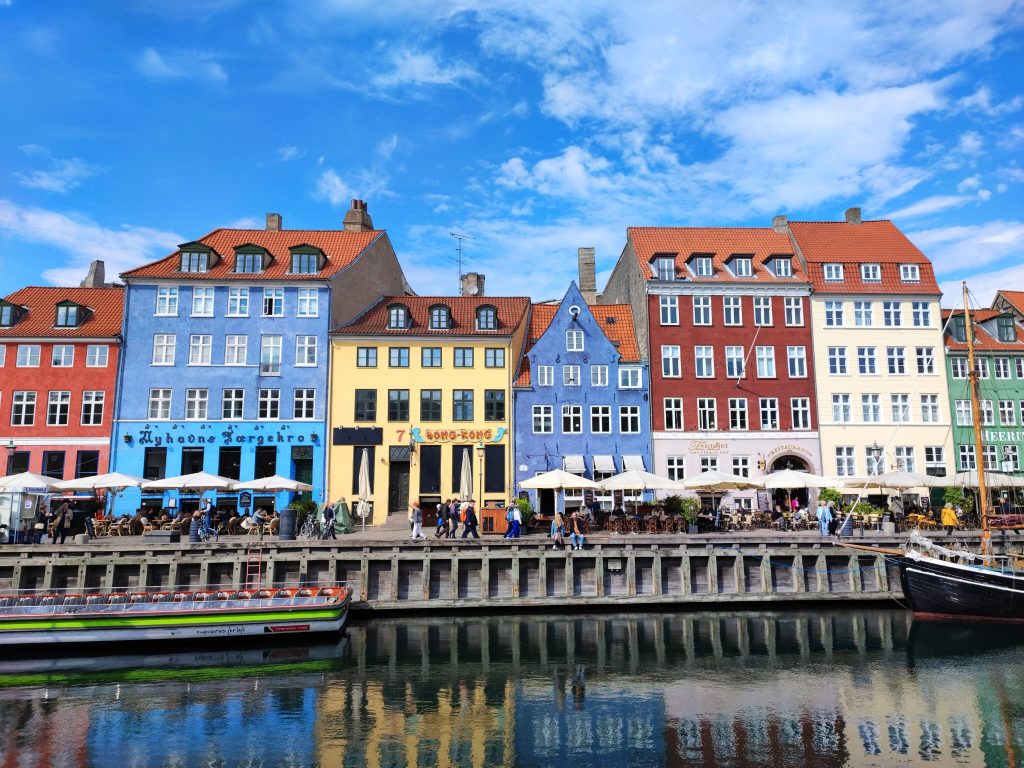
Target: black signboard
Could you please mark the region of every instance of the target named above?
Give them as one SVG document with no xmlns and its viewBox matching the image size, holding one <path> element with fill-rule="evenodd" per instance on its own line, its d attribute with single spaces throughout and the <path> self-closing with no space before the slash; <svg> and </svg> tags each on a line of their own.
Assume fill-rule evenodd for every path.
<svg viewBox="0 0 1024 768">
<path fill-rule="evenodd" d="M 769 493 L 766 489 L 759 489 L 757 492 L 757 505 L 759 510 L 763 512 L 771 512 L 771 501 Z"/>
<path fill-rule="evenodd" d="M 383 428 L 372 428 L 340 427 L 333 430 L 333 445 L 363 445 L 367 446 L 383 444 Z"/>
<path fill-rule="evenodd" d="M 239 506 L 243 508 L 248 508 L 252 506 L 252 495 L 249 491 L 244 491 L 239 494 Z"/>
</svg>

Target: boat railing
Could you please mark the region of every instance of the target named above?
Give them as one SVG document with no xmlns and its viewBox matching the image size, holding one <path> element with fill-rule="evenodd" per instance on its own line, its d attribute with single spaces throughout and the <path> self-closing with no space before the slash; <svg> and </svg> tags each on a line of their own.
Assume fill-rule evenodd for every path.
<svg viewBox="0 0 1024 768">
<path fill-rule="evenodd" d="M 179 589 L 165 586 L 144 588 L 133 587 L 83 591 L 78 588 L 0 590 L 0 614 L 51 613 L 111 613 L 163 611 L 173 608 L 174 612 L 211 609 L 211 603 L 222 608 L 249 608 L 322 604 L 324 598 L 339 596 L 347 585 L 343 582 L 322 582 L 314 584 L 283 584 L 254 589 L 217 588 L 213 589 L 196 589 L 194 585 L 183 585 Z"/>
<path fill-rule="evenodd" d="M 978 564 L 1007 573 L 1024 573 L 1024 555 L 1015 553 L 1007 554 L 992 554 L 984 555 L 978 552 L 966 548 L 962 543 L 958 542 L 952 547 L 944 546 L 924 536 L 916 531 L 912 531 L 908 539 L 909 544 L 932 556 L 951 561 L 962 561 L 973 564 Z"/>
</svg>

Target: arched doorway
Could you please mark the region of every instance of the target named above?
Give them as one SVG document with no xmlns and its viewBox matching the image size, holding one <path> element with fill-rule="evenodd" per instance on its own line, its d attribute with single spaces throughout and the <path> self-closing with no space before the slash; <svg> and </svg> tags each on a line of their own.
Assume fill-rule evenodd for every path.
<svg viewBox="0 0 1024 768">
<path fill-rule="evenodd" d="M 801 507 L 807 507 L 809 502 L 808 489 L 776 489 L 773 494 L 772 506 L 777 504 L 788 511 L 792 508 L 792 503 L 795 499 Z M 810 467 L 805 459 L 792 454 L 785 454 L 775 459 L 770 466 L 770 471 L 775 472 L 784 470 L 803 471 L 810 471 Z"/>
</svg>

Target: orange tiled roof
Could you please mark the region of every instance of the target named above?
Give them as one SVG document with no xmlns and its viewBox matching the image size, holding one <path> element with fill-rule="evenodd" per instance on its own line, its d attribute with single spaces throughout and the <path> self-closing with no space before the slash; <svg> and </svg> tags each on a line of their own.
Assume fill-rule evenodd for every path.
<svg viewBox="0 0 1024 768">
<path fill-rule="evenodd" d="M 624 304 L 597 304 L 588 306 L 602 330 L 611 342 L 616 344 L 623 362 L 636 362 L 641 359 L 639 347 L 634 328 L 630 305 Z M 514 386 L 529 386 L 531 380 L 528 353 L 530 349 L 548 328 L 559 308 L 559 304 L 533 304 L 529 336 Z"/>
<path fill-rule="evenodd" d="M 856 225 L 843 222 L 790 222 L 789 226 L 802 255 L 807 263 L 808 274 L 816 293 L 857 293 L 936 294 L 940 293 L 931 262 L 890 220 L 863 221 Z M 845 264 L 844 280 L 840 282 L 825 282 L 824 275 L 824 264 Z M 880 264 L 881 282 L 862 282 L 859 264 Z M 903 282 L 900 278 L 900 264 L 919 264 L 920 278 L 919 282 Z"/>
<path fill-rule="evenodd" d="M 1024 314 L 1024 292 L 1018 291 L 1000 290 L 997 294 L 1003 298 L 1020 313 Z"/>
<path fill-rule="evenodd" d="M 289 280 L 322 279 L 332 276 L 355 260 L 377 237 L 386 236 L 383 230 L 358 231 L 330 230 L 261 230 L 217 229 L 196 241 L 211 248 L 220 258 L 206 273 L 185 273 L 179 272 L 181 248 L 165 258 L 123 273 L 123 277 L 131 278 L 146 277 L 184 277 L 188 279 L 249 280 L 285 279 Z M 311 274 L 290 274 L 290 248 L 303 245 L 312 246 L 322 251 L 326 257 L 325 265 L 319 272 Z M 269 265 L 261 273 L 235 273 L 235 247 L 254 245 L 267 250 L 273 258 Z"/>
<path fill-rule="evenodd" d="M 351 323 L 335 330 L 334 333 L 397 336 L 463 336 L 468 335 L 491 336 L 506 336 L 512 334 L 522 321 L 529 305 L 529 297 L 398 296 L 384 297 Z M 497 311 L 498 326 L 496 330 L 476 330 L 476 309 L 482 306 L 494 306 Z M 411 324 L 407 329 L 388 328 L 389 306 L 400 303 L 409 309 Z M 451 326 L 446 329 L 429 329 L 430 308 L 445 304 L 451 310 Z"/>
<path fill-rule="evenodd" d="M 996 334 L 983 324 L 1007 313 L 989 309 L 971 310 L 972 323 L 975 330 L 974 346 L 977 351 L 1000 351 L 1024 353 L 1024 324 L 1015 321 L 1017 341 L 1013 342 L 1007 342 L 999 340 Z M 947 350 L 967 352 L 967 344 L 956 340 L 947 322 L 952 315 L 963 315 L 963 310 L 942 309 L 942 317 L 945 330 L 944 341 Z"/>
<path fill-rule="evenodd" d="M 794 251 L 788 235 L 778 233 L 772 228 L 710 227 L 629 227 L 626 234 L 632 243 L 641 272 L 648 279 L 654 279 L 651 262 L 655 256 L 674 256 L 677 276 L 693 282 L 718 282 L 722 281 L 758 284 L 765 283 L 795 283 L 808 282 L 797 259 L 792 260 L 793 276 L 786 278 L 775 277 L 765 266 L 766 260 L 773 256 L 792 256 Z M 710 277 L 696 277 L 689 272 L 685 264 L 693 254 L 713 255 L 714 276 Z M 724 265 L 734 255 L 752 255 L 753 277 L 735 277 Z"/>
<path fill-rule="evenodd" d="M 0 338 L 22 337 L 39 338 L 104 338 L 116 336 L 121 333 L 124 290 L 120 287 L 92 288 L 52 287 L 26 287 L 6 296 L 3 300 L 28 309 L 12 327 L 0 327 Z M 64 301 L 71 301 L 88 308 L 91 312 L 78 327 L 55 327 L 56 305 Z"/>
</svg>

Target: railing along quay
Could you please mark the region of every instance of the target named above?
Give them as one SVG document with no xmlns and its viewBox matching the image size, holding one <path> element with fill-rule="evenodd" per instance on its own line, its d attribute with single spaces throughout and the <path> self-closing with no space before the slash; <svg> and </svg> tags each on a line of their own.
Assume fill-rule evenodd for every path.
<svg viewBox="0 0 1024 768">
<path fill-rule="evenodd" d="M 842 548 L 813 534 L 716 535 L 672 537 L 639 535 L 611 536 L 595 542 L 582 551 L 552 550 L 550 539 L 534 535 L 510 542 L 503 539 L 400 541 L 265 541 L 258 575 L 246 557 L 247 537 L 197 544 L 166 544 L 127 539 L 57 547 L 19 544 L 0 548 L 0 589 L 111 590 L 170 587 L 212 590 L 251 587 L 256 576 L 264 586 L 345 582 L 354 589 L 353 611 L 440 611 L 459 609 L 605 608 L 679 605 L 697 608 L 757 603 L 825 603 L 886 600 L 902 597 L 896 564 L 881 554 Z M 872 536 L 854 541 L 890 548 L 900 545 L 900 536 Z"/>
</svg>

